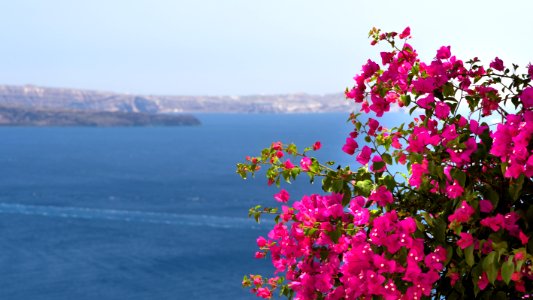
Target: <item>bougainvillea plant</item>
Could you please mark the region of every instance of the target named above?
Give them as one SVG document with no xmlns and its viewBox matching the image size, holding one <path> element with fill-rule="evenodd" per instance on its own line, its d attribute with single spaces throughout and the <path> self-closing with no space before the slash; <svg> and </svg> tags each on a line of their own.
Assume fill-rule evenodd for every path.
<svg viewBox="0 0 533 300">
<path fill-rule="evenodd" d="M 249 214 L 259 220 L 262 214 L 274 214 L 276 223 L 267 237 L 258 237 L 256 259 L 270 258 L 275 269 L 274 277 L 245 276 L 242 283 L 259 297 L 270 298 L 277 292 L 291 299 L 475 299 L 533 298 L 533 205 L 533 86 L 533 65 L 528 65 L 524 71 L 516 65 L 508 65 L 497 57 L 486 67 L 476 58 L 464 62 L 452 54 L 450 46 L 441 47 L 431 62 L 421 61 L 416 50 L 409 44 L 410 28 L 400 33 L 372 29 L 369 34 L 372 46 L 383 42 L 391 46 L 389 51 L 380 53 L 379 61 L 368 60 L 355 79 L 355 86 L 345 91 L 346 98 L 358 104 L 359 111 L 348 117 L 354 128 L 342 149 L 362 166 L 356 170 L 345 167 L 332 168 L 331 162 L 323 164 L 309 154 L 320 149 L 320 142 L 299 152 L 295 145 L 276 142 L 255 157 L 248 157 L 245 163 L 238 164 L 237 171 L 244 179 L 265 167 L 268 185 L 291 181 L 306 173 L 312 181 L 320 178 L 324 195 L 313 194 L 294 201 L 284 188 L 274 197 L 282 207 L 253 207 Z M 394 105 L 413 115 L 411 122 L 385 128 L 378 119 L 388 113 Z M 365 122 L 360 121 L 362 113 L 368 115 Z"/>
</svg>

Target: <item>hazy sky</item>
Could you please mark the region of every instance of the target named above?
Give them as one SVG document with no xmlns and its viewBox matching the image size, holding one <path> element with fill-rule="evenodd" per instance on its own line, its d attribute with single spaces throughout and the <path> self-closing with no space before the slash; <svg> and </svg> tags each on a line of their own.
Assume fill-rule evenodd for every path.
<svg viewBox="0 0 533 300">
<path fill-rule="evenodd" d="M 470 1 L 466 0 L 420 1 L 268 0 L 90 0 L 12 0 L 0 2 L 0 84 L 31 84 L 56 87 L 69 87 L 149 94 L 183 94 L 188 95 L 211 94 L 238 95 L 262 93 L 268 94 L 294 92 L 323 93 L 339 92 L 352 83 L 351 79 L 369 57 L 377 58 L 378 49 L 370 46 L 366 35 L 372 26 L 399 31 L 410 24 L 414 38 L 411 42 L 424 58 L 431 59 L 440 45 L 451 45 L 454 53 L 465 59 L 475 55 L 487 59 L 496 56 L 524 65 L 533 60 L 532 17 L 533 1 Z"/>
</svg>

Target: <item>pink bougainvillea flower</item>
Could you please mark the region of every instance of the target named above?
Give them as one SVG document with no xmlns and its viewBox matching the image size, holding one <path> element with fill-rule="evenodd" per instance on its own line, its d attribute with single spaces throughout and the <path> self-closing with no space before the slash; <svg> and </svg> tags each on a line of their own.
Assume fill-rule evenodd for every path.
<svg viewBox="0 0 533 300">
<path fill-rule="evenodd" d="M 474 239 L 472 235 L 468 233 L 462 232 L 460 234 L 460 238 L 457 242 L 457 245 L 462 249 L 464 249 L 468 247 L 474 243 Z"/>
<path fill-rule="evenodd" d="M 255 258 L 257 259 L 261 259 L 265 257 L 266 255 L 266 253 L 261 251 L 257 251 L 255 254 Z"/>
<path fill-rule="evenodd" d="M 388 189 L 384 186 L 380 186 L 377 190 L 373 191 L 369 197 L 369 201 L 373 201 L 382 207 L 386 206 L 387 204 L 391 204 L 393 201 L 393 197 L 391 192 L 387 190 Z"/>
<path fill-rule="evenodd" d="M 383 116 L 384 112 L 388 112 L 390 109 L 390 103 L 385 99 L 376 94 L 372 94 L 371 97 L 372 103 L 369 107 L 369 109 L 375 112 L 377 117 L 379 117 Z"/>
<path fill-rule="evenodd" d="M 369 129 L 368 131 L 368 135 L 374 136 L 377 130 L 379 130 L 379 125 L 380 125 L 378 121 L 372 118 L 369 118 L 368 121 L 368 125 Z"/>
<path fill-rule="evenodd" d="M 399 140 L 399 137 L 401 137 L 401 135 L 396 135 L 392 137 L 392 141 L 391 146 L 397 149 L 401 149 L 402 147 L 402 145 Z"/>
<path fill-rule="evenodd" d="M 464 190 L 457 180 L 454 180 L 453 184 L 449 185 L 447 184 L 446 190 L 446 194 L 449 198 L 454 199 L 459 197 L 463 194 Z"/>
<path fill-rule="evenodd" d="M 266 246 L 267 242 L 267 241 L 264 237 L 260 236 L 259 236 L 256 241 L 257 242 L 257 246 L 261 248 L 262 247 Z"/>
<path fill-rule="evenodd" d="M 493 251 L 492 243 L 493 243 L 491 239 L 487 239 L 483 244 L 481 248 L 482 253 L 486 255 Z"/>
<path fill-rule="evenodd" d="M 452 222 L 464 223 L 469 221 L 471 217 L 475 212 L 475 211 L 466 201 L 462 201 L 461 206 L 456 209 L 454 213 L 449 216 L 448 219 L 451 223 Z"/>
<path fill-rule="evenodd" d="M 351 207 L 352 213 L 354 217 L 354 225 L 358 226 L 365 225 L 369 223 L 370 214 L 368 209 L 359 207 L 360 208 Z"/>
<path fill-rule="evenodd" d="M 499 71 L 503 71 L 504 69 L 504 65 L 502 60 L 497 57 L 490 63 L 490 67 L 494 69 Z"/>
<path fill-rule="evenodd" d="M 272 293 L 268 288 L 260 287 L 262 288 L 258 288 L 256 294 L 257 296 L 266 299 L 270 299 L 272 297 Z"/>
<path fill-rule="evenodd" d="M 450 49 L 452 47 L 448 46 L 443 46 L 438 49 L 440 50 L 437 50 L 437 56 L 436 54 L 437 59 L 446 59 L 450 58 L 451 54 Z"/>
<path fill-rule="evenodd" d="M 321 147 L 322 146 L 320 141 L 316 141 L 313 146 L 313 150 L 316 151 L 320 149 Z"/>
<path fill-rule="evenodd" d="M 480 290 L 484 290 L 487 286 L 489 283 L 488 278 L 486 272 L 483 272 L 481 276 L 479 276 L 477 284 Z"/>
<path fill-rule="evenodd" d="M 521 231 L 520 231 L 518 236 L 522 244 L 523 245 L 527 245 L 529 240 L 529 237 L 526 235 Z"/>
<path fill-rule="evenodd" d="M 446 150 L 450 155 L 450 160 L 459 166 L 462 166 L 470 162 L 472 153 L 474 153 L 477 148 L 477 144 L 474 138 L 470 137 L 464 144 L 464 147 L 466 147 L 466 149 L 459 149 L 449 148 Z"/>
<path fill-rule="evenodd" d="M 475 134 L 478 135 L 482 134 L 487 128 L 488 130 L 488 126 L 480 126 L 478 122 L 475 120 L 470 120 L 470 131 Z"/>
<path fill-rule="evenodd" d="M 278 201 L 279 202 L 288 202 L 289 198 L 290 197 L 288 192 L 284 189 L 283 188 L 280 192 L 274 195 L 274 199 Z"/>
<path fill-rule="evenodd" d="M 273 288 L 276 287 L 280 278 L 277 276 L 275 277 L 269 278 L 268 280 L 268 284 L 272 286 Z"/>
<path fill-rule="evenodd" d="M 533 87 L 527 87 L 527 88 L 523 90 L 519 97 L 523 104 L 524 108 L 528 108 L 533 107 Z"/>
<path fill-rule="evenodd" d="M 287 222 L 292 219 L 292 218 L 294 215 L 294 209 L 284 205 L 282 207 L 282 214 L 280 215 L 281 219 L 285 222 Z"/>
<path fill-rule="evenodd" d="M 310 158 L 308 157 L 303 157 L 300 161 L 300 167 L 301 167 L 303 171 L 309 171 L 309 167 L 311 166 L 312 162 Z"/>
<path fill-rule="evenodd" d="M 405 165 L 407 159 L 407 155 L 403 152 L 399 152 L 398 157 L 398 162 L 403 165 Z"/>
<path fill-rule="evenodd" d="M 408 139 L 408 146 L 406 150 L 417 153 L 422 153 L 426 151 L 428 145 L 437 146 L 440 142 L 440 138 L 438 134 L 434 134 L 426 128 L 420 126 L 416 126 L 413 130 L 413 134 L 410 135 Z"/>
<path fill-rule="evenodd" d="M 416 102 L 418 106 L 419 106 L 425 109 L 430 109 L 430 104 L 435 102 L 435 99 L 433 95 L 431 94 L 423 98 L 421 98 Z"/>
<path fill-rule="evenodd" d="M 441 134 L 441 136 L 447 143 L 447 141 L 451 141 L 458 137 L 459 136 L 457 133 L 455 124 L 450 124 L 452 125 L 448 125 L 444 126 L 444 128 Z"/>
<path fill-rule="evenodd" d="M 516 260 L 514 261 L 519 261 L 524 260 L 526 256 L 525 255 L 523 251 L 520 251 L 516 253 L 514 259 Z"/>
<path fill-rule="evenodd" d="M 419 94 L 424 94 L 432 92 L 434 89 L 435 79 L 432 77 L 429 77 L 425 78 L 420 78 L 416 80 L 413 81 L 413 86 L 415 91 Z"/>
<path fill-rule="evenodd" d="M 461 127 L 465 127 L 468 123 L 468 121 L 462 116 L 460 116 L 459 120 L 457 122 L 458 126 Z"/>
<path fill-rule="evenodd" d="M 449 116 L 450 112 L 450 107 L 444 102 L 436 102 L 435 114 L 439 119 L 443 120 L 447 118 Z"/>
<path fill-rule="evenodd" d="M 455 287 L 456 282 L 459 280 L 460 276 L 458 273 L 454 272 L 450 273 L 449 272 L 448 276 L 450 279 L 452 288 L 454 285 Z"/>
<path fill-rule="evenodd" d="M 369 59 L 365 65 L 363 65 L 362 69 L 364 78 L 369 78 L 377 72 L 380 68 L 378 64 L 373 61 Z"/>
<path fill-rule="evenodd" d="M 281 142 L 279 141 L 277 142 L 273 142 L 271 146 L 273 148 L 271 149 L 278 150 L 282 150 L 282 146 L 283 146 Z"/>
<path fill-rule="evenodd" d="M 364 146 L 359 154 L 356 159 L 360 164 L 365 165 L 369 162 L 372 151 L 370 147 L 366 146 Z"/>
<path fill-rule="evenodd" d="M 290 169 L 294 168 L 294 166 L 290 160 L 286 160 L 288 161 L 285 161 L 284 166 L 286 169 Z"/>
<path fill-rule="evenodd" d="M 433 270 L 440 271 L 443 267 L 443 262 L 445 261 L 446 257 L 446 251 L 443 247 L 439 246 L 438 246 L 434 253 L 432 253 L 428 255 L 424 258 L 424 262 L 426 266 Z"/>
<path fill-rule="evenodd" d="M 345 97 L 349 99 L 355 99 L 357 96 L 357 90 L 354 88 L 350 89 L 345 91 Z"/>
<path fill-rule="evenodd" d="M 381 52 L 380 55 L 382 59 L 382 64 L 385 65 L 391 62 L 395 55 L 395 53 L 393 52 Z"/>
<path fill-rule="evenodd" d="M 358 148 L 358 144 L 357 143 L 354 139 L 350 138 L 346 138 L 346 142 L 344 146 L 343 146 L 341 150 L 350 155 L 352 155 L 355 153 L 355 149 Z"/>
<path fill-rule="evenodd" d="M 513 235 L 516 236 L 518 235 L 519 227 L 517 223 L 520 219 L 520 215 L 517 213 L 513 211 L 512 211 L 504 215 L 503 220 L 502 227 L 507 230 Z"/>
<path fill-rule="evenodd" d="M 416 187 L 420 187 L 422 183 L 424 176 L 425 175 L 429 173 L 428 167 L 428 163 L 427 159 L 424 158 L 424 159 L 421 164 L 417 163 L 412 164 L 411 168 L 411 172 L 412 174 L 409 180 L 409 184 Z"/>
<path fill-rule="evenodd" d="M 487 217 L 481 220 L 480 223 L 483 226 L 491 228 L 494 232 L 496 232 L 502 228 L 504 223 L 504 219 L 503 215 L 499 214 L 495 215 L 497 216 L 489 217 Z"/>
<path fill-rule="evenodd" d="M 480 210 L 481 212 L 485 213 L 489 213 L 493 210 L 493 206 L 490 200 L 480 200 L 479 204 Z"/>
<path fill-rule="evenodd" d="M 410 27 L 406 27 L 399 36 L 400 39 L 404 39 L 409 37 L 410 35 Z"/>
</svg>

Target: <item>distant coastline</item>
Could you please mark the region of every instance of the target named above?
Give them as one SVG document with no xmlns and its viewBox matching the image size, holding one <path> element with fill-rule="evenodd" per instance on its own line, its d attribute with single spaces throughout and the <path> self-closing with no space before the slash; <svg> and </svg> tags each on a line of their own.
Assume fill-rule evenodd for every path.
<svg viewBox="0 0 533 300">
<path fill-rule="evenodd" d="M 153 114 L 137 112 L 118 112 L 96 111 L 80 111 L 73 110 L 67 111 L 25 108 L 21 107 L 0 107 L 0 126 L 26 126 L 49 127 L 83 126 L 88 127 L 121 127 L 144 126 L 193 126 L 200 125 L 200 121 L 192 115 L 188 114 Z"/>
<path fill-rule="evenodd" d="M 108 92 L 63 88 L 53 88 L 30 85 L 19 86 L 9 85 L 0 85 L 0 126 L 95 126 L 100 127 L 123 126 L 183 126 L 200 125 L 200 121 L 192 114 L 213 113 L 248 114 L 253 113 L 322 113 L 349 112 L 355 109 L 353 102 L 347 101 L 342 94 L 311 95 L 306 93 L 269 95 L 227 96 L 177 96 L 133 95 Z"/>
<path fill-rule="evenodd" d="M 165 113 L 311 113 L 350 112 L 354 110 L 354 102 L 346 100 L 342 93 L 335 94 L 315 95 L 303 93 L 268 95 L 224 96 L 136 95 L 78 89 L 42 87 L 31 85 L 18 86 L 12 85 L 0 85 L 0 106 L 11 106 L 35 109 L 42 109 L 68 111 L 74 110 L 79 111 L 99 111 L 158 114 Z"/>
</svg>

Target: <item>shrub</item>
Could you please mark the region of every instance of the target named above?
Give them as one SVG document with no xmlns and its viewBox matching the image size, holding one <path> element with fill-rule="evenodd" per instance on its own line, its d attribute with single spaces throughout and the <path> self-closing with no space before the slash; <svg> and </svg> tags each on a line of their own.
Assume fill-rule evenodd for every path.
<svg viewBox="0 0 533 300">
<path fill-rule="evenodd" d="M 532 272 L 533 182 L 533 88 L 531 84 L 533 66 L 529 65 L 525 73 L 515 64 L 508 65 L 497 57 L 486 67 L 476 58 L 464 62 L 452 54 L 450 46 L 441 46 L 432 62 L 421 62 L 416 51 L 408 42 L 411 36 L 408 27 L 401 34 L 374 29 L 370 30 L 371 45 L 383 43 L 390 45 L 390 51 L 381 52 L 379 62 L 368 60 L 355 78 L 355 86 L 345 91 L 346 98 L 357 103 L 360 111 L 349 116 L 354 128 L 342 149 L 363 166 L 356 170 L 346 167 L 332 168 L 332 164 L 323 164 L 309 154 L 321 148 L 318 143 L 301 151 L 294 145 L 277 142 L 237 166 L 237 172 L 243 177 L 254 174 L 265 166 L 268 183 L 279 185 L 282 180 L 289 182 L 305 172 L 312 181 L 320 179 L 325 194 L 305 196 L 297 201 L 292 201 L 284 189 L 274 196 L 282 204 L 281 209 L 253 207 L 249 214 L 258 220 L 263 213 L 274 214 L 276 223 L 266 238 L 259 236 L 257 258 L 270 257 L 278 276 L 266 279 L 258 275 L 245 276 L 242 284 L 261 297 L 270 298 L 275 289 L 288 298 L 303 299 L 334 299 L 381 298 L 386 299 L 457 298 L 512 298 L 533 296 Z M 410 122 L 386 128 L 378 120 L 397 106 L 414 116 Z M 359 121 L 362 114 L 371 115 L 365 122 Z"/>
</svg>

